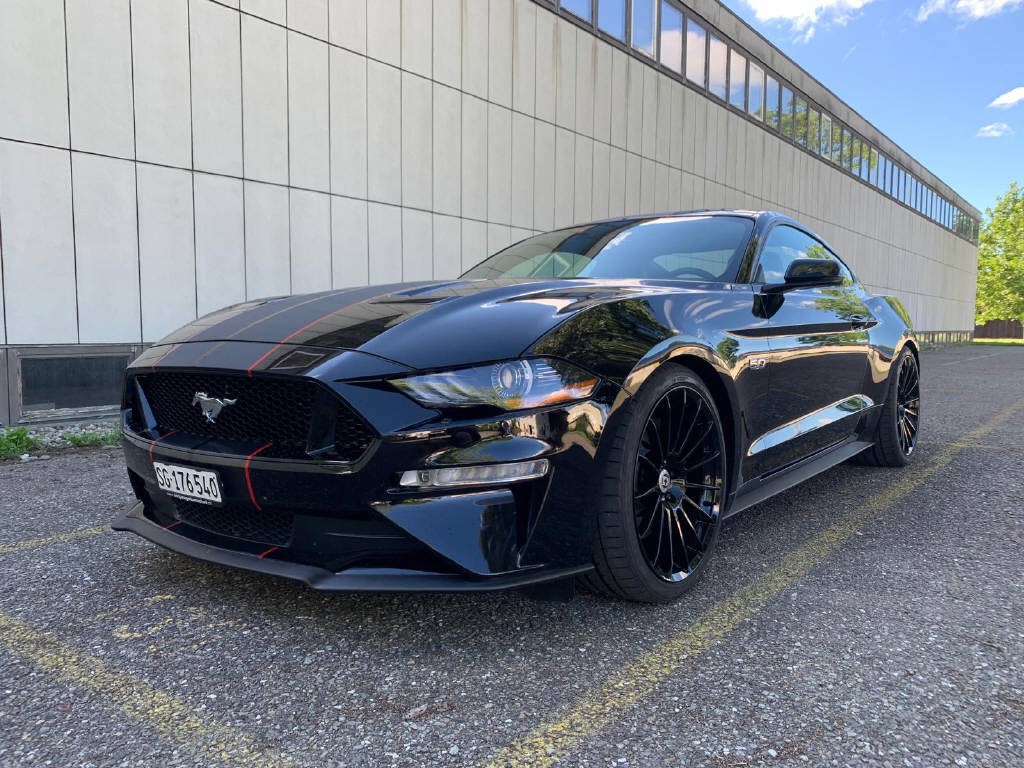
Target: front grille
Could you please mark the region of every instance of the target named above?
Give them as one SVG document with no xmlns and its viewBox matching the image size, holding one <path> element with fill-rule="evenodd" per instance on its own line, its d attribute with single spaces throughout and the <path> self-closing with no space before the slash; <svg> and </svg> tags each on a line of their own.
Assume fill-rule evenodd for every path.
<svg viewBox="0 0 1024 768">
<path fill-rule="evenodd" d="M 137 379 L 161 434 L 172 431 L 185 435 L 243 444 L 246 451 L 271 444 L 259 453 L 261 457 L 298 459 L 308 458 L 308 450 L 330 447 L 331 431 L 318 424 L 317 433 L 325 443 L 309 446 L 314 410 L 318 418 L 334 424 L 333 451 L 319 455 L 323 458 L 354 462 L 363 455 L 373 440 L 372 430 L 355 411 L 325 388 L 311 380 L 210 373 L 160 372 L 137 375 Z M 237 401 L 223 408 L 213 424 L 203 416 L 199 406 L 193 404 L 194 395 L 201 392 L 210 397 Z"/>
<path fill-rule="evenodd" d="M 181 521 L 215 534 L 256 543 L 284 547 L 290 543 L 293 531 L 294 516 L 290 513 L 272 510 L 240 509 L 230 506 L 216 507 L 174 498 L 177 517 Z"/>
</svg>

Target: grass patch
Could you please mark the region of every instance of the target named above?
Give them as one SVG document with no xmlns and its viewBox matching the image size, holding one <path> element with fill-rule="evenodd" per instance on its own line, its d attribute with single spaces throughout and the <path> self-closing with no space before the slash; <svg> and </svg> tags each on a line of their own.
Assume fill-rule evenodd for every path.
<svg viewBox="0 0 1024 768">
<path fill-rule="evenodd" d="M 20 428 L 0 429 L 0 458 L 14 458 L 41 448 L 39 441 L 30 435 L 25 427 Z"/>
<path fill-rule="evenodd" d="M 85 447 L 108 446 L 117 445 L 120 439 L 120 434 L 119 429 L 114 428 L 109 431 L 83 434 L 65 433 L 61 437 L 74 447 Z"/>
<path fill-rule="evenodd" d="M 991 346 L 1024 346 L 1024 339 L 1002 338 L 1004 339 L 974 339 L 973 343 L 976 345 Z"/>
</svg>

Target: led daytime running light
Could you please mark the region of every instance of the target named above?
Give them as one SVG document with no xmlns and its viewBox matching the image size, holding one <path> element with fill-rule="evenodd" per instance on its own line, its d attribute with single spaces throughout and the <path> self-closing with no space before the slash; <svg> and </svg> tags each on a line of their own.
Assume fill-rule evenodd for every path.
<svg viewBox="0 0 1024 768">
<path fill-rule="evenodd" d="M 400 486 L 406 488 L 436 488 L 477 485 L 487 485 L 540 478 L 548 474 L 549 464 L 547 458 L 525 462 L 412 470 L 403 472 L 399 482 Z"/>
</svg>

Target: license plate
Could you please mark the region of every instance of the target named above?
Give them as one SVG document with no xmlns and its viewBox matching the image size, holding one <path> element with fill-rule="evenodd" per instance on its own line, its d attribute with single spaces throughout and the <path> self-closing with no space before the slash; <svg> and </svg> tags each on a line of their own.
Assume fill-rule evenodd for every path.
<svg viewBox="0 0 1024 768">
<path fill-rule="evenodd" d="M 173 496 L 186 498 L 213 505 L 222 505 L 222 493 L 219 478 L 216 472 L 175 465 L 154 462 L 153 465 L 158 486 L 162 490 Z"/>
</svg>

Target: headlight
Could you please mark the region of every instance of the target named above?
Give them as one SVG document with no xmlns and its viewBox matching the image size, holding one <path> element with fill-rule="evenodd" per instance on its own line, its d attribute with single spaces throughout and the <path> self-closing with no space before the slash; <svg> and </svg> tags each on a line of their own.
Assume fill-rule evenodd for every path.
<svg viewBox="0 0 1024 768">
<path fill-rule="evenodd" d="M 598 385 L 598 378 L 572 365 L 561 361 L 542 359 L 528 359 L 502 362 L 495 364 L 390 380 L 394 386 L 422 405 L 435 408 L 446 407 L 492 406 L 507 410 L 534 408 L 588 397 Z"/>
</svg>

